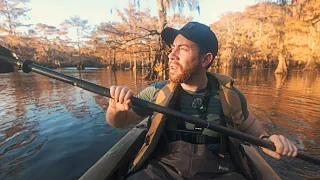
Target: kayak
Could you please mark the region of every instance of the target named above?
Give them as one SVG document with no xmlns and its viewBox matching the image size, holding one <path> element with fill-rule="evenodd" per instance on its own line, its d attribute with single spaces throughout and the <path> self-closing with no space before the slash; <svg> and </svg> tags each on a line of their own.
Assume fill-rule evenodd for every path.
<svg viewBox="0 0 320 180">
<path fill-rule="evenodd" d="M 117 143 L 102 157 L 88 170 L 80 177 L 80 180 L 93 180 L 118 179 L 119 174 L 126 174 L 128 170 L 127 166 L 130 162 L 135 156 L 138 152 L 144 141 L 147 130 L 147 119 L 145 119 L 134 127 Z M 257 151 L 254 147 L 249 144 L 245 143 L 240 143 L 239 148 L 242 155 L 246 160 L 241 162 L 246 162 L 244 165 L 248 171 L 252 179 L 274 180 L 281 179 L 278 175 L 273 169 Z"/>
</svg>

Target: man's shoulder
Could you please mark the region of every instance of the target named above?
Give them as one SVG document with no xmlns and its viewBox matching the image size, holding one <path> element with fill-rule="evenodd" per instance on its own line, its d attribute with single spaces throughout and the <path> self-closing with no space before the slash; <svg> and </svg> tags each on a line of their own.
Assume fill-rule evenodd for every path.
<svg viewBox="0 0 320 180">
<path fill-rule="evenodd" d="M 159 91 L 161 89 L 166 85 L 168 81 L 159 81 L 161 82 L 156 82 L 151 84 L 141 91 L 137 96 L 137 97 L 146 101 L 154 103 L 156 99 L 157 94 Z M 139 116 L 144 117 L 148 116 L 149 115 L 153 112 L 147 109 L 134 106 L 132 108 L 134 112 L 138 114 Z"/>
<path fill-rule="evenodd" d="M 167 84 L 168 80 L 163 81 L 155 82 L 149 85 L 148 87 L 153 88 L 157 90 L 161 89 Z"/>
<path fill-rule="evenodd" d="M 233 86 L 234 79 L 230 76 L 225 75 L 212 72 L 207 72 L 207 75 L 210 75 L 207 77 L 214 79 L 218 81 L 220 85 L 225 86 Z"/>
<path fill-rule="evenodd" d="M 148 101 L 152 102 L 154 101 L 156 96 L 160 89 L 161 89 L 166 85 L 168 81 L 159 81 L 161 82 L 156 82 L 151 84 L 144 89 L 137 95 L 138 97 Z"/>
</svg>

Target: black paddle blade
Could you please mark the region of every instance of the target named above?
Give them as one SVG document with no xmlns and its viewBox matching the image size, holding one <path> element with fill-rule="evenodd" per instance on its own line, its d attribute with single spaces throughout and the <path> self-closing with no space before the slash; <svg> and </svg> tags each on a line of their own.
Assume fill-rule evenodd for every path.
<svg viewBox="0 0 320 180">
<path fill-rule="evenodd" d="M 4 55 L 10 57 L 14 57 L 13 52 L 10 50 L 0 45 L 0 55 Z"/>
<path fill-rule="evenodd" d="M 0 73 L 6 73 L 13 72 L 15 70 L 14 65 L 2 59 L 0 59 Z M 15 58 L 15 54 L 13 52 L 6 48 L 0 45 L 0 55 L 12 58 Z"/>
</svg>

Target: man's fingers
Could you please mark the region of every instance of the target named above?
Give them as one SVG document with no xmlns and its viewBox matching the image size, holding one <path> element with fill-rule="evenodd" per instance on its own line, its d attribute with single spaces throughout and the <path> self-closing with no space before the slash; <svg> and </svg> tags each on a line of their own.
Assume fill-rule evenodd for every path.
<svg viewBox="0 0 320 180">
<path fill-rule="evenodd" d="M 123 87 L 121 91 L 120 92 L 119 99 L 119 103 L 121 103 L 121 104 L 125 102 L 124 100 L 124 96 L 125 97 L 128 90 L 127 88 Z"/>
<path fill-rule="evenodd" d="M 130 106 L 131 106 L 131 100 L 129 99 L 125 101 L 125 105 L 126 104 Z"/>
<path fill-rule="evenodd" d="M 294 152 L 292 156 L 292 157 L 296 157 L 298 152 L 298 150 L 296 146 L 294 144 Z"/>
<path fill-rule="evenodd" d="M 115 91 L 115 97 L 114 98 L 117 104 L 119 101 L 119 99 L 120 93 L 122 89 L 122 87 L 117 87 Z"/>
<path fill-rule="evenodd" d="M 116 86 L 111 86 L 110 89 L 110 95 L 113 99 L 114 97 Z"/>
<path fill-rule="evenodd" d="M 115 107 L 115 105 L 116 103 L 113 98 L 114 98 L 115 94 L 115 90 L 116 86 L 111 86 L 110 89 L 110 94 L 111 98 L 109 98 L 109 106 L 113 107 L 114 109 Z"/>
<path fill-rule="evenodd" d="M 287 139 L 282 135 L 279 136 L 281 142 L 282 142 L 283 147 L 283 151 L 280 153 L 285 156 L 289 153 L 290 149 Z"/>
<path fill-rule="evenodd" d="M 280 136 L 274 135 L 273 135 L 268 139 L 273 142 L 276 148 L 276 152 L 279 154 L 282 154 L 283 150 L 284 149 L 283 144 L 279 137 Z"/>
<path fill-rule="evenodd" d="M 282 135 L 274 135 L 270 137 L 270 142 L 271 140 L 274 144 L 276 148 L 276 151 L 279 155 L 291 157 L 296 157 L 298 150 L 294 144 L 293 142 L 286 138 Z"/>
<path fill-rule="evenodd" d="M 289 141 L 291 148 L 291 154 L 287 156 L 293 157 L 296 157 L 298 150 L 293 142 L 287 139 Z"/>
<path fill-rule="evenodd" d="M 109 100 L 109 105 L 112 104 L 111 108 L 112 107 L 115 108 L 120 111 L 126 111 L 130 109 L 131 109 L 132 106 L 130 98 L 133 96 L 133 91 L 127 87 L 125 86 L 111 86 L 110 89 L 110 94 L 111 98 Z"/>
<path fill-rule="evenodd" d="M 294 149 L 292 144 L 287 138 L 288 148 L 289 150 L 287 154 L 285 154 L 289 157 L 291 157 L 294 151 Z"/>
<path fill-rule="evenodd" d="M 125 102 L 130 99 L 133 95 L 133 91 L 132 90 L 128 90 L 124 98 L 124 102 Z"/>
<path fill-rule="evenodd" d="M 128 100 L 125 105 L 125 110 L 127 111 L 131 109 L 131 102 L 132 101 Z M 129 103 L 128 104 L 128 102 L 129 102 Z"/>
<path fill-rule="evenodd" d="M 265 148 L 262 148 L 263 152 L 267 154 L 273 158 L 278 160 L 282 157 L 276 152 Z"/>
<path fill-rule="evenodd" d="M 131 105 L 131 100 L 130 99 L 126 99 L 128 100 L 124 101 L 125 107 L 126 112 L 127 111 L 131 109 L 132 103 Z"/>
</svg>

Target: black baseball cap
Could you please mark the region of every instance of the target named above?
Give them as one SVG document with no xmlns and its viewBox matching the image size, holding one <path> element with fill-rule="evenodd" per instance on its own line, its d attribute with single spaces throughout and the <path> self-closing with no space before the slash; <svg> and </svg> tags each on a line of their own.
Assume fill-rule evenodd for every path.
<svg viewBox="0 0 320 180">
<path fill-rule="evenodd" d="M 164 41 L 169 45 L 173 44 L 174 41 L 177 35 L 180 34 L 189 40 L 195 43 L 202 49 L 213 54 L 213 56 L 216 56 L 218 51 L 218 41 L 215 34 L 212 32 L 209 26 L 196 22 L 189 22 L 179 30 L 172 28 L 168 27 L 164 29 L 161 33 L 161 36 Z"/>
</svg>

